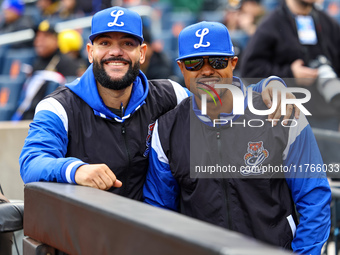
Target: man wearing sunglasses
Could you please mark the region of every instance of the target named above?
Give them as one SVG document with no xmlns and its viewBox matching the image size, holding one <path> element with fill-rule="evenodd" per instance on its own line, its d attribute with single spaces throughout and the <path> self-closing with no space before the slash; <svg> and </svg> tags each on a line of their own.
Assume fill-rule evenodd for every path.
<svg viewBox="0 0 340 255">
<path fill-rule="evenodd" d="M 224 25 L 214 22 L 201 22 L 183 29 L 179 36 L 179 53 L 178 64 L 184 77 L 185 83 L 192 93 L 191 97 L 185 99 L 174 109 L 157 120 L 154 128 L 149 159 L 150 163 L 143 192 L 145 202 L 155 206 L 172 210 L 238 232 L 301 254 L 320 254 L 322 246 L 328 238 L 330 227 L 330 209 L 331 193 L 326 174 L 319 168 L 324 166 L 312 131 L 304 115 L 297 120 L 292 115 L 287 126 L 281 125 L 273 126 L 271 122 L 265 122 L 267 116 L 254 115 L 247 105 L 249 95 L 240 79 L 232 75 L 238 60 L 235 55 L 228 30 Z M 258 93 L 253 92 L 252 99 L 253 108 L 261 110 L 267 109 Z M 244 114 L 234 114 L 233 102 L 244 103 Z M 234 96 L 231 91 L 242 91 L 242 95 Z M 283 82 L 280 78 L 276 77 L 279 82 Z"/>
</svg>

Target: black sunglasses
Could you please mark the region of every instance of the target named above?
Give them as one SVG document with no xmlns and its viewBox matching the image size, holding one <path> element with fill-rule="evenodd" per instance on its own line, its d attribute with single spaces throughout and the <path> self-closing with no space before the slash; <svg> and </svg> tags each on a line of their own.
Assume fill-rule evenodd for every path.
<svg viewBox="0 0 340 255">
<path fill-rule="evenodd" d="M 181 61 L 184 63 L 186 69 L 190 71 L 197 71 L 201 69 L 204 63 L 204 59 L 206 59 L 202 57 L 200 58 L 195 58 L 185 59 Z M 208 60 L 209 63 L 212 68 L 217 69 L 225 69 L 228 65 L 228 64 L 230 57 L 209 57 Z"/>
</svg>

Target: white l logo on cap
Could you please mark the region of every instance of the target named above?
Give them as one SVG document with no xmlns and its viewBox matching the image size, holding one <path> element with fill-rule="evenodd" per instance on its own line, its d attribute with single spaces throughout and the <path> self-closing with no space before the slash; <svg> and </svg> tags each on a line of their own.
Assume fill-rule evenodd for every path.
<svg viewBox="0 0 340 255">
<path fill-rule="evenodd" d="M 109 27 L 116 26 L 124 26 L 124 22 L 120 22 L 120 24 L 117 24 L 117 22 L 118 18 L 124 14 L 124 11 L 122 10 L 118 10 L 118 11 L 116 15 L 115 13 L 117 10 L 115 10 L 111 12 L 111 16 L 115 18 L 113 22 L 109 22 L 108 25 Z"/>
<path fill-rule="evenodd" d="M 197 49 L 200 47 L 208 47 L 210 46 L 210 42 L 205 43 L 207 44 L 202 44 L 204 36 L 208 34 L 209 33 L 209 29 L 208 28 L 204 28 L 201 33 L 198 33 L 202 30 L 201 29 L 197 30 L 195 34 L 198 37 L 200 37 L 200 40 L 198 44 L 194 44 L 194 48 Z"/>
</svg>

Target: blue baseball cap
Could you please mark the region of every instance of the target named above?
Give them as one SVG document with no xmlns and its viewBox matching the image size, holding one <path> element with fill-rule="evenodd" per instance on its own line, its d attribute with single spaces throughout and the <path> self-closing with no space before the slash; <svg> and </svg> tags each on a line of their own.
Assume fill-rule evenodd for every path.
<svg viewBox="0 0 340 255">
<path fill-rule="evenodd" d="M 179 48 L 179 57 L 175 60 L 181 60 L 183 59 L 201 56 L 235 56 L 234 49 L 230 36 L 229 32 L 226 26 L 221 23 L 215 22 L 209 22 L 203 21 L 198 23 L 191 25 L 183 29 L 180 33 L 178 38 Z"/>
<path fill-rule="evenodd" d="M 110 32 L 121 32 L 133 35 L 142 43 L 144 41 L 143 36 L 143 32 L 142 19 L 138 13 L 125 8 L 119 7 L 114 7 L 108 8 L 98 12 L 93 16 L 92 21 L 91 34 L 88 38 L 92 41 L 100 34 Z"/>
</svg>

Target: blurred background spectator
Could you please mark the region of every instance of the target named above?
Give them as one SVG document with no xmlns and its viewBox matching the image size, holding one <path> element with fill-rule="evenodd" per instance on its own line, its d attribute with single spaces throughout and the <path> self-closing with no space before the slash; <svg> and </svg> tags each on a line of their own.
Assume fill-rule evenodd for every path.
<svg viewBox="0 0 340 255">
<path fill-rule="evenodd" d="M 164 3 L 171 4 L 173 13 L 174 12 L 183 12 L 183 11 L 192 13 L 197 14 L 202 10 L 202 5 L 203 7 L 204 0 L 194 0 L 196 1 L 188 0 L 159 0 L 160 3 Z"/>
<path fill-rule="evenodd" d="M 36 6 L 40 13 L 41 18 L 42 20 L 45 19 L 51 18 L 58 10 L 60 5 L 60 1 L 58 0 L 37 0 L 36 2 Z"/>
<path fill-rule="evenodd" d="M 38 102 L 42 100 L 45 96 L 53 91 L 57 86 L 65 84 L 66 78 L 75 79 L 80 71 L 80 65 L 77 59 L 73 58 L 68 55 L 61 53 L 58 42 L 58 35 L 53 26 L 49 21 L 45 20 L 40 23 L 35 35 L 34 46 L 37 56 L 33 64 L 32 75 L 25 81 L 18 108 L 12 119 L 14 120 L 29 119 L 33 119 L 35 108 Z M 63 51 L 68 47 L 63 44 Z"/>
<path fill-rule="evenodd" d="M 234 71 L 236 76 L 240 76 L 240 67 L 242 59 L 242 54 L 247 45 L 250 38 L 255 32 L 259 23 L 266 13 L 266 10 L 261 3 L 260 0 L 230 0 L 226 6 L 224 14 L 222 23 L 224 23 L 228 29 L 230 33 L 233 44 L 235 49 L 235 54 L 239 57 L 239 61 Z"/>
<path fill-rule="evenodd" d="M 76 30 L 67 30 L 60 32 L 58 35 L 58 45 L 61 53 L 67 55 L 78 62 L 77 63 L 78 68 L 76 72 L 76 76 L 79 77 L 85 72 L 90 63 L 89 62 L 87 58 L 83 57 L 82 50 L 83 50 L 84 42 L 82 37 L 80 33 Z"/>
<path fill-rule="evenodd" d="M 0 24 L 0 34 L 8 33 L 23 30 L 25 29 L 34 28 L 34 22 L 32 18 L 24 14 L 25 8 L 25 3 L 21 0 L 4 0 L 1 5 Z M 33 42 L 29 41 L 28 42 L 16 43 L 11 45 L 12 48 L 31 47 Z"/>
<path fill-rule="evenodd" d="M 99 11 L 100 10 L 113 6 L 113 2 L 116 0 L 99 0 L 101 1 L 95 0 L 78 0 L 78 8 L 79 8 L 87 15 L 91 15 Z"/>
<path fill-rule="evenodd" d="M 163 43 L 159 41 L 153 41 L 151 34 L 148 28 L 144 27 L 143 32 L 144 41 L 148 47 L 145 62 L 141 65 L 141 69 L 146 75 L 150 79 L 167 79 L 169 78 L 178 81 L 178 78 L 174 76 L 173 65 L 172 60 L 169 59 L 167 55 L 163 51 Z"/>
<path fill-rule="evenodd" d="M 340 82 L 339 78 L 340 72 L 340 25 L 323 11 L 319 10 L 315 4 L 317 0 L 285 0 L 277 9 L 265 18 L 251 38 L 242 56 L 241 65 L 241 73 L 242 77 L 257 78 L 267 77 L 271 75 L 276 75 L 285 79 L 288 86 L 297 87 L 302 87 L 310 91 L 311 99 L 304 105 L 312 115 L 307 117 L 311 127 L 339 131 L 340 117 Z M 330 163 L 336 159 L 340 161 L 339 146 L 334 147 L 327 143 L 319 143 L 325 163 Z"/>
<path fill-rule="evenodd" d="M 58 39 L 58 35 L 54 27 L 48 20 L 43 20 L 40 24 L 36 32 L 34 43 L 34 48 L 36 52 L 37 56 L 33 65 L 33 72 L 37 70 L 44 70 L 55 71 L 60 73 L 64 76 L 77 76 L 78 65 L 76 61 L 70 57 L 66 55 L 61 53 L 59 49 Z M 64 49 L 67 47 L 65 45 Z"/>
<path fill-rule="evenodd" d="M 60 0 L 59 8 L 58 9 L 55 14 L 60 20 L 66 20 L 78 18 L 85 16 L 85 14 L 83 10 L 81 8 L 77 0 Z"/>
<path fill-rule="evenodd" d="M 252 36 L 255 32 L 257 28 L 258 25 L 263 17 L 266 13 L 265 9 L 261 4 L 260 0 L 243 0 L 241 3 L 240 11 L 240 15 L 238 19 L 239 27 L 244 31 L 245 31 L 248 36 Z"/>
</svg>

